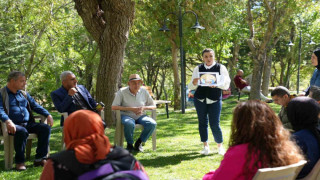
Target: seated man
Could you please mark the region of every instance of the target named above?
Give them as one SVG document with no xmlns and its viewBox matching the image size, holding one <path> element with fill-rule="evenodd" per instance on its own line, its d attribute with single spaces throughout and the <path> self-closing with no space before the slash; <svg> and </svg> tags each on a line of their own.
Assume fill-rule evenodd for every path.
<svg viewBox="0 0 320 180">
<path fill-rule="evenodd" d="M 96 112 L 100 111 L 104 108 L 102 107 L 97 107 L 98 104 L 96 102 L 91 96 L 87 89 L 82 85 L 77 85 L 77 80 L 75 75 L 70 71 L 65 71 L 61 73 L 60 77 L 62 84 L 62 86 L 58 89 L 52 92 L 51 93 L 51 97 L 56 109 L 61 113 L 66 112 L 70 114 L 75 111 L 82 109 L 92 110 L 92 111 Z M 61 121 L 60 125 L 63 126 L 63 122 L 64 122 L 63 116 L 61 116 Z"/>
<path fill-rule="evenodd" d="M 244 78 L 243 80 L 243 72 L 240 68 L 238 71 L 237 69 L 237 74 L 234 78 L 234 82 L 237 88 L 239 88 L 242 92 L 246 93 L 250 93 L 251 87 Z M 271 104 L 272 100 L 266 97 L 260 92 L 260 98 L 266 102 Z"/>
<path fill-rule="evenodd" d="M 12 71 L 9 75 L 7 81 L 7 86 L 0 90 L 0 119 L 6 124 L 8 133 L 14 136 L 14 148 L 16 153 L 15 157 L 16 169 L 21 171 L 26 169 L 24 162 L 25 162 L 25 158 L 24 154 L 27 140 L 29 133 L 36 133 L 38 137 L 38 141 L 35 158 L 34 166 L 44 166 L 46 161 L 45 159 L 48 153 L 48 149 L 51 130 L 50 126 L 54 125 L 53 124 L 53 119 L 49 112 L 41 106 L 35 102 L 35 101 L 29 94 L 24 91 L 22 91 L 25 87 L 26 83 L 26 79 L 25 75 L 21 72 L 17 71 Z M 46 117 L 47 117 L 48 124 L 39 123 L 35 123 L 31 110 L 32 110 Z"/>
<path fill-rule="evenodd" d="M 138 74 L 132 74 L 129 78 L 128 87 L 121 88 L 116 94 L 115 98 L 112 104 L 112 110 L 121 110 L 121 121 L 124 126 L 124 133 L 127 143 L 127 149 L 130 151 L 135 150 L 139 151 L 143 151 L 142 144 L 144 141 L 145 143 L 155 129 L 157 124 L 153 119 L 144 114 L 144 110 L 148 110 L 155 109 L 156 107 L 154 102 L 147 90 L 141 87 L 142 81 Z M 144 128 L 140 136 L 133 146 L 133 137 L 135 126 L 135 124 L 141 124 Z"/>
<path fill-rule="evenodd" d="M 316 86 L 311 86 L 310 88 L 309 97 L 314 99 L 318 102 L 320 103 L 320 87 Z"/>
<path fill-rule="evenodd" d="M 278 115 L 284 127 L 289 130 L 292 130 L 292 126 L 288 119 L 287 114 L 287 106 L 291 99 L 292 99 L 296 97 L 296 95 L 290 95 L 290 93 L 288 89 L 282 86 L 278 86 L 271 92 L 271 96 L 275 104 L 281 105 L 282 106 L 280 111 Z"/>
</svg>

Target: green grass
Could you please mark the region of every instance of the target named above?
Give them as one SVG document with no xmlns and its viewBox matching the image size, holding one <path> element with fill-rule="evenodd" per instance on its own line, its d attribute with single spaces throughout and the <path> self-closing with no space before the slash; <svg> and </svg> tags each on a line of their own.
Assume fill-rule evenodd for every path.
<svg viewBox="0 0 320 180">
<path fill-rule="evenodd" d="M 151 180 L 182 179 L 201 179 L 204 174 L 219 167 L 222 156 L 217 154 L 217 149 L 213 139 L 211 131 L 209 129 L 209 138 L 210 150 L 214 149 L 213 153 L 207 156 L 202 155 L 199 153 L 202 148 L 198 131 L 197 118 L 195 110 L 187 110 L 185 114 L 181 114 L 180 112 L 174 112 L 169 108 L 170 118 L 167 119 L 164 108 L 160 109 L 156 109 L 158 113 L 157 118 L 157 151 L 152 151 L 151 137 L 144 147 L 145 151 L 144 153 L 134 153 L 135 157 L 143 164 Z M 0 179 L 39 179 L 42 171 L 42 167 L 33 167 L 32 163 L 34 159 L 35 148 L 32 149 L 31 159 L 26 161 L 27 171 L 22 172 L 18 172 L 14 170 L 4 170 L 4 165 L 3 146 L 0 146 Z M 230 133 L 230 126 L 232 118 L 232 112 L 237 103 L 237 97 L 235 96 L 223 101 L 223 105 L 220 122 L 223 134 L 224 142 L 224 146 L 227 150 Z M 55 123 L 52 133 L 50 143 L 50 147 L 51 153 L 55 153 L 59 151 L 61 147 L 61 131 L 59 127 L 59 122 L 60 118 L 58 114 L 53 112 Z M 110 140 L 113 145 L 114 133 L 114 129 L 112 128 L 105 131 Z M 281 107 L 274 104 L 270 104 L 277 113 Z M 247 100 L 247 96 L 242 96 L 241 101 Z M 139 135 L 139 133 L 135 133 L 135 137 Z M 34 148 L 37 143 L 33 143 Z"/>
</svg>

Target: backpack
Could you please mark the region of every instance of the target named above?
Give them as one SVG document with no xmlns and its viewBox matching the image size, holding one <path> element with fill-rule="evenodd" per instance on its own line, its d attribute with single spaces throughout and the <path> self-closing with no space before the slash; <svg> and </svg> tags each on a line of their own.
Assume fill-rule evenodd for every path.
<svg viewBox="0 0 320 180">
<path fill-rule="evenodd" d="M 147 176 L 141 163 L 137 160 L 126 150 L 120 147 L 114 146 L 111 151 L 104 160 L 101 160 L 93 164 L 83 164 L 78 161 L 75 156 L 75 152 L 72 150 L 66 150 L 59 153 L 53 155 L 49 157 L 54 163 L 55 179 L 67 179 L 90 180 L 113 180 L 117 179 L 128 180 L 149 180 L 148 176 Z"/>
</svg>

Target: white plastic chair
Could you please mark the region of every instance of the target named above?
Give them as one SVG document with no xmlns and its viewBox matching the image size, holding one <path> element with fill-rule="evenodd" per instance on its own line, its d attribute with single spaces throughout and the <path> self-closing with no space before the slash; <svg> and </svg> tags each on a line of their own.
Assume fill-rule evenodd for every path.
<svg viewBox="0 0 320 180">
<path fill-rule="evenodd" d="M 124 137 L 124 127 L 121 122 L 121 117 L 120 110 L 115 110 L 116 118 L 116 126 L 114 140 L 114 145 L 123 147 Z M 152 148 L 155 152 L 156 148 L 156 129 L 155 129 L 152 135 Z M 152 110 L 151 111 L 151 116 L 156 122 L 156 110 L 154 109 Z M 135 127 L 137 129 L 143 129 L 143 126 L 139 124 L 136 124 Z"/>
<path fill-rule="evenodd" d="M 279 167 L 269 168 L 265 168 L 259 169 L 253 178 L 253 180 L 292 180 L 296 179 L 297 176 L 307 161 L 303 160 L 302 160 L 297 163 L 285 166 Z"/>
</svg>

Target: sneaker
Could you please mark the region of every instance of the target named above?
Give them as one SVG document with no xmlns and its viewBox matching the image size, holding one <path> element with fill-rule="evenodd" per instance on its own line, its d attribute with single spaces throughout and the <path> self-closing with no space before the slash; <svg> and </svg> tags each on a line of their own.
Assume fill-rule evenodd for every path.
<svg viewBox="0 0 320 180">
<path fill-rule="evenodd" d="M 33 165 L 36 167 L 41 166 L 43 167 L 45 165 L 46 161 L 47 160 L 43 159 L 39 161 L 34 161 Z"/>
<path fill-rule="evenodd" d="M 134 147 L 134 149 L 138 151 L 139 152 L 143 152 L 144 151 L 142 146 L 142 142 L 140 138 L 135 142 Z"/>
<path fill-rule="evenodd" d="M 20 164 L 16 164 L 16 168 L 14 168 L 18 171 L 22 171 L 26 170 L 26 167 L 24 163 L 18 163 Z"/>
<path fill-rule="evenodd" d="M 225 154 L 225 150 L 223 146 L 220 146 L 218 149 L 218 154 L 223 155 Z"/>
<path fill-rule="evenodd" d="M 204 146 L 203 151 L 202 149 L 201 154 L 206 155 L 208 155 L 210 152 L 209 146 Z"/>
<path fill-rule="evenodd" d="M 132 144 L 127 144 L 127 148 L 126 148 L 130 153 L 133 152 L 134 148 Z"/>
</svg>

